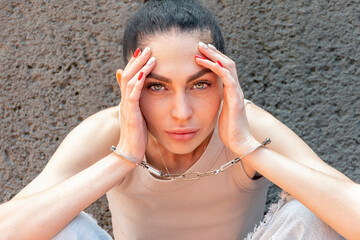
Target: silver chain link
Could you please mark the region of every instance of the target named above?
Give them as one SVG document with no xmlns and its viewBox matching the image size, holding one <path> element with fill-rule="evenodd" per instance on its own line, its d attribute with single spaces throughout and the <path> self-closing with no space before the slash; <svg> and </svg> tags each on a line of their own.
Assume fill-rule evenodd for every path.
<svg viewBox="0 0 360 240">
<path fill-rule="evenodd" d="M 253 152 L 259 148 L 271 143 L 271 142 L 270 138 L 265 139 L 260 145 L 250 151 L 241 157 L 238 157 L 222 165 L 217 169 L 214 170 L 201 173 L 197 172 L 186 172 L 182 174 L 165 174 L 144 162 L 144 161 L 140 164 L 139 165 L 146 169 L 151 173 L 159 177 L 163 178 L 167 180 L 179 179 L 188 180 L 196 180 L 200 178 L 200 177 L 211 176 L 216 175 L 226 170 L 231 167 L 235 164 L 239 162 L 243 158 L 249 154 Z"/>
</svg>

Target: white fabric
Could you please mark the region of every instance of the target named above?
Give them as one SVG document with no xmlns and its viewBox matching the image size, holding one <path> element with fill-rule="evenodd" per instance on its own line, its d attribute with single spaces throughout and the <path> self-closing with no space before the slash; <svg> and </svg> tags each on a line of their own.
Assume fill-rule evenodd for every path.
<svg viewBox="0 0 360 240">
<path fill-rule="evenodd" d="M 247 238 L 244 240 L 285 240 L 289 239 L 304 240 L 341 240 L 345 239 L 334 230 L 326 224 L 299 202 L 285 192 L 282 192 L 278 203 L 271 205 L 268 212 L 259 226 L 255 228 L 254 232 L 248 234 Z"/>
<path fill-rule="evenodd" d="M 112 238 L 106 231 L 99 227 L 95 219 L 89 215 L 84 212 L 82 212 L 72 221 L 60 232 L 51 240 L 112 240 Z"/>
</svg>

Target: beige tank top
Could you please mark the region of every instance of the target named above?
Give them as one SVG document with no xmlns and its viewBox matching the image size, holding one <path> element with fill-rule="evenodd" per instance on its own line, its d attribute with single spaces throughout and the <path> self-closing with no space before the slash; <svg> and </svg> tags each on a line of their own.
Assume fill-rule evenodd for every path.
<svg viewBox="0 0 360 240">
<path fill-rule="evenodd" d="M 268 185 L 268 180 L 263 177 L 254 181 L 247 176 L 240 162 L 216 176 L 203 177 L 197 180 L 185 181 L 180 179 L 174 180 L 161 180 L 154 177 L 144 169 L 138 167 L 128 175 L 118 187 L 114 188 L 107 193 L 112 219 L 115 239 L 208 239 L 243 239 L 261 221 L 264 210 Z M 207 148 L 201 157 L 188 171 L 193 172 L 203 172 L 215 169 L 237 156 L 224 146 L 220 139 L 217 125 Z"/>
</svg>

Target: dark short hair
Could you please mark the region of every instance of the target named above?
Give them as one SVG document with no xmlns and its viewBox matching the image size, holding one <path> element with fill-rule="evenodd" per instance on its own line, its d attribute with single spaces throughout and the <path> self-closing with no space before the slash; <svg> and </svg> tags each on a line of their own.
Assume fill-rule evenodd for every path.
<svg viewBox="0 0 360 240">
<path fill-rule="evenodd" d="M 164 33 L 174 29 L 178 30 L 181 32 L 191 32 L 195 31 L 206 32 L 210 32 L 212 40 L 211 43 L 220 51 L 224 53 L 225 49 L 223 37 L 219 25 L 214 17 L 201 3 L 196 0 L 150 0 L 145 2 L 143 6 L 128 20 L 123 38 L 123 54 L 124 62 L 127 63 L 131 55 L 146 37 L 159 33 Z"/>
</svg>

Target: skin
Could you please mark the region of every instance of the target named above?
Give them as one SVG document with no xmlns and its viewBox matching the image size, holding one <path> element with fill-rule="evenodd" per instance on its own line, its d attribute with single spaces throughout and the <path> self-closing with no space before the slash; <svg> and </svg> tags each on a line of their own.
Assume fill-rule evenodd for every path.
<svg viewBox="0 0 360 240">
<path fill-rule="evenodd" d="M 213 73 L 202 77 L 218 82 L 213 90 L 215 104 L 219 101 L 218 96 L 223 96 L 223 106 L 219 116 L 218 128 L 221 139 L 225 145 L 238 155 L 241 156 L 267 137 L 273 139 L 268 148 L 262 148 L 242 159 L 242 164 L 250 178 L 258 172 L 289 193 L 347 239 L 356 239 L 360 234 L 358 226 L 360 219 L 360 187 L 338 171 L 325 164 L 298 136 L 268 113 L 253 104 L 244 105 L 244 97 L 237 76 L 235 63 L 229 58 L 210 46 L 196 43 L 200 40 L 197 35 L 180 35 L 173 36 L 169 33 L 154 38 L 150 50 L 130 59 L 125 69 L 117 71 L 117 79 L 121 88 L 122 98 L 120 110 L 121 118 L 119 125 L 119 110 L 118 106 L 104 110 L 88 118 L 71 132 L 61 144 L 41 174 L 36 178 L 9 202 L 0 205 L 0 231 L 3 239 L 49 239 L 67 225 L 74 217 L 108 191 L 112 191 L 136 165 L 110 152 L 109 147 L 116 144 L 118 150 L 139 162 L 146 156 L 157 166 L 161 167 L 161 161 L 154 145 L 154 138 L 158 139 L 160 149 L 166 159 L 171 171 L 183 171 L 198 159 L 213 129 L 214 118 L 207 119 L 197 115 L 204 103 L 186 82 L 188 76 L 201 69 L 210 69 Z M 189 126 L 202 129 L 188 144 L 180 143 L 187 148 L 182 151 L 173 140 L 170 141 L 164 130 L 180 126 Z M 172 80 L 168 93 L 153 96 L 143 86 L 152 79 L 148 77 L 150 73 L 166 76 Z M 161 104 L 160 97 L 172 107 L 155 108 L 147 102 Z M 218 106 L 207 106 L 207 116 L 216 116 Z M 172 49 L 162 52 L 158 45 L 162 41 L 166 42 Z M 180 56 L 173 61 L 179 61 L 176 68 L 169 63 L 174 55 Z M 195 58 L 194 54 L 200 54 L 207 59 Z M 186 39 L 186 43 L 179 44 L 178 39 Z M 158 122 L 164 120 L 164 126 L 158 127 Z M 155 61 L 148 61 L 152 55 L 156 57 Z M 187 72 L 179 70 L 179 66 L 186 68 Z M 210 101 L 202 91 L 202 96 Z M 160 114 L 152 115 L 152 110 Z M 222 62 L 223 67 L 216 62 Z M 185 58 L 190 60 L 182 62 Z M 110 203 L 116 206 L 116 202 Z"/>
<path fill-rule="evenodd" d="M 183 35 L 180 40 L 176 34 L 168 34 L 167 37 L 160 38 L 156 41 L 149 41 L 149 46 L 152 51 L 152 55 L 156 60 L 156 65 L 150 74 L 146 77 L 140 100 L 140 108 L 146 122 L 149 135 L 146 153 L 148 161 L 153 165 L 163 169 L 163 163 L 158 160 L 162 160 L 155 146 L 157 141 L 162 156 L 165 160 L 168 168 L 171 173 L 182 173 L 194 164 L 201 155 L 210 138 L 216 123 L 219 109 L 222 98 L 222 81 L 216 74 L 197 64 L 194 57 L 196 55 L 201 55 L 198 49 L 198 39 L 190 35 Z M 190 139 L 185 141 L 174 139 L 172 132 L 180 129 L 191 129 L 196 130 L 195 136 Z M 189 81 L 190 76 L 198 75 Z M 180 43 L 182 47 L 179 50 Z M 177 66 L 185 66 L 180 68 Z"/>
<path fill-rule="evenodd" d="M 211 46 L 200 43 L 197 49 L 206 59 L 199 58 L 195 60 L 198 65 L 209 69 L 221 78 L 223 85 L 223 106 L 220 113 L 218 126 L 220 137 L 223 143 L 240 157 L 255 147 L 265 138 L 270 137 L 273 142 L 268 148 L 262 148 L 244 158 L 242 163 L 247 175 L 251 178 L 258 172 L 292 195 L 325 222 L 345 237 L 352 239 L 359 234 L 356 224 L 360 217 L 360 211 L 354 211 L 360 204 L 360 192 L 359 185 L 355 184 L 341 173 L 327 165 L 293 132 L 265 111 L 251 104 L 247 107 L 244 106 L 244 96 L 238 80 L 235 63 L 226 56 Z M 169 59 L 173 59 L 173 52 L 178 53 L 179 58 L 175 57 L 174 62 L 183 63 L 187 67 L 194 65 L 192 61 L 181 62 L 182 58 L 187 59 L 187 51 L 192 52 L 186 48 L 178 48 L 182 51 L 161 51 L 156 42 L 164 49 L 165 45 L 174 46 L 188 46 L 179 40 L 189 36 L 183 33 L 181 37 L 173 33 L 174 35 L 165 34 L 163 43 L 159 38 L 153 40 L 154 54 L 159 56 L 158 65 L 167 64 L 172 71 L 170 75 L 167 68 L 156 68 L 158 75 L 182 76 L 176 64 L 165 63 Z M 163 142 L 162 150 L 167 153 L 166 162 L 176 162 L 176 153 L 171 153 L 171 145 L 162 140 L 164 137 L 161 130 L 157 131 L 156 126 L 158 120 L 157 116 L 150 113 L 153 105 L 152 98 L 147 96 L 146 92 L 140 95 L 150 101 L 149 105 L 141 105 L 141 100 L 139 96 L 139 105 L 143 107 L 144 116 L 153 134 Z M 172 109 L 183 109 L 182 113 L 191 113 L 190 109 L 193 104 L 185 98 L 175 102 L 180 105 L 173 105 Z M 173 81 L 174 89 L 185 89 L 184 81 L 177 77 Z M 184 118 L 190 122 L 192 115 L 183 114 Z M 187 158 L 196 161 L 195 153 Z M 333 211 L 328 211 L 335 206 L 342 206 Z M 161 167 L 159 160 L 152 162 Z M 185 169 L 173 167 L 173 171 Z M 176 90 L 171 97 L 177 98 Z M 187 43 L 191 44 L 192 40 L 187 39 Z M 177 161 L 182 164 L 187 161 Z M 340 188 L 343 192 L 339 193 Z"/>
</svg>

